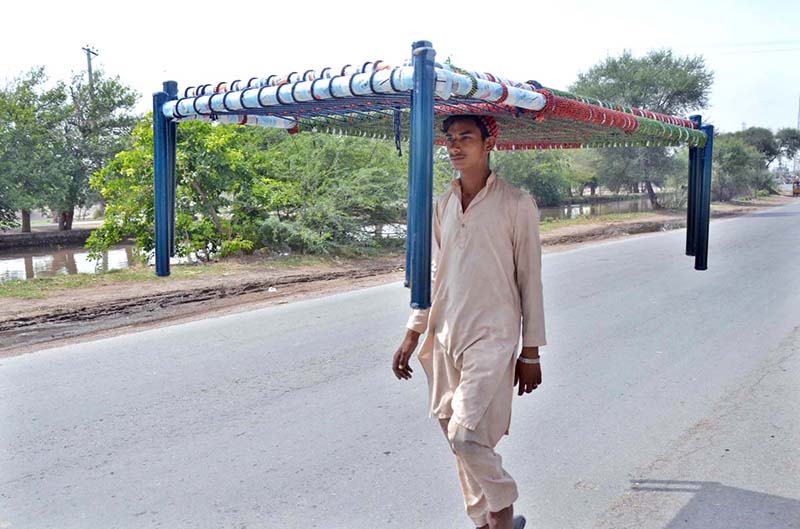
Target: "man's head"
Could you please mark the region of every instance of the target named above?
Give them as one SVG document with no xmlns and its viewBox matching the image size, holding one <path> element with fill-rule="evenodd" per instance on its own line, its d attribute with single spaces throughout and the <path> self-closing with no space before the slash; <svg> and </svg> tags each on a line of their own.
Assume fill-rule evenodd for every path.
<svg viewBox="0 0 800 529">
<path fill-rule="evenodd" d="M 460 171 L 471 170 L 488 170 L 489 164 L 489 154 L 496 144 L 497 128 L 495 120 L 490 116 L 466 115 L 452 115 L 445 119 L 442 126 L 442 131 L 445 135 L 446 144 L 451 163 L 455 169 Z"/>
</svg>

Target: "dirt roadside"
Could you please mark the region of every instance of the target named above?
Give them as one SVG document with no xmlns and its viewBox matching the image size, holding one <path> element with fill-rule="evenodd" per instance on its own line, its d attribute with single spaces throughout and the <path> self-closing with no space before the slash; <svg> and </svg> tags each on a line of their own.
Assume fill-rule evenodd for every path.
<svg viewBox="0 0 800 529">
<path fill-rule="evenodd" d="M 276 267 L 262 257 L 245 257 L 226 260 L 223 274 L 186 279 L 162 278 L 158 280 L 122 282 L 48 291 L 45 299 L 25 299 L 5 298 L 0 301 L 0 358 L 98 338 L 118 335 L 179 322 L 238 312 L 403 280 L 404 257 L 398 254 L 369 260 L 327 260 L 318 264 L 291 269 Z M 594 242 L 685 227 L 685 217 L 680 213 L 666 212 L 626 220 L 576 224 L 551 228 L 544 225 L 541 238 L 545 253 L 563 251 Z M 712 218 L 739 216 L 788 203 L 789 197 L 771 197 L 749 204 L 714 206 Z"/>
</svg>

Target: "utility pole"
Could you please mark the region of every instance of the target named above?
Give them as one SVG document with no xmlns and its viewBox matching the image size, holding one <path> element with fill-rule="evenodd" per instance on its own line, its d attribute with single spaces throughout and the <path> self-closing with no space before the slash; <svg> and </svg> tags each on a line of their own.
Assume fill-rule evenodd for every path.
<svg viewBox="0 0 800 529">
<path fill-rule="evenodd" d="M 91 119 L 94 105 L 93 104 L 94 93 L 92 63 L 92 58 L 98 56 L 98 52 L 88 44 L 81 49 L 85 52 L 87 60 L 87 68 L 89 87 L 89 98 L 90 108 L 88 112 L 86 112 L 87 119 Z M 100 204 L 100 212 L 103 216 L 105 212 L 105 201 L 101 197 Z M 107 259 L 107 253 L 103 253 L 103 269 L 107 270 L 108 266 Z M 71 217 L 74 213 L 74 207 L 73 210 L 69 215 L 70 217 L 69 222 L 70 228 L 72 221 Z M 66 218 L 62 220 L 66 225 Z"/>
<path fill-rule="evenodd" d="M 92 62 L 92 56 L 98 56 L 97 51 L 87 44 L 82 50 L 86 53 L 87 61 L 88 78 L 89 84 L 89 89 L 90 99 L 93 99 L 93 85 Z"/>
<path fill-rule="evenodd" d="M 794 163 L 793 170 L 795 179 L 800 178 L 800 153 L 796 153 L 794 159 Z M 800 129 L 800 96 L 798 99 L 798 111 L 797 128 Z"/>
</svg>

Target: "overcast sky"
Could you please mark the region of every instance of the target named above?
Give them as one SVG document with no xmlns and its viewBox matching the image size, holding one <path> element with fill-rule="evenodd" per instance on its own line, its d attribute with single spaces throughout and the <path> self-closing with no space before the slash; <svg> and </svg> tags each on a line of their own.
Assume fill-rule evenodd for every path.
<svg viewBox="0 0 800 529">
<path fill-rule="evenodd" d="M 441 61 L 450 56 L 456 65 L 519 80 L 535 79 L 546 86 L 565 89 L 579 74 L 608 56 L 615 56 L 627 48 L 638 56 L 656 48 L 672 48 L 678 55 L 702 55 L 715 76 L 709 107 L 700 113 L 722 131 L 739 130 L 743 124 L 777 129 L 797 126 L 800 95 L 800 0 L 723 1 L 719 0 L 627 1 L 516 1 L 442 2 L 413 0 L 404 2 L 374 2 L 298 0 L 281 2 L 260 0 L 173 2 L 146 0 L 135 2 L 76 0 L 67 2 L 14 0 L 3 5 L 3 28 L 0 32 L 0 80 L 8 80 L 37 65 L 45 66 L 50 77 L 59 80 L 87 67 L 82 47 L 89 44 L 99 52 L 94 64 L 111 74 L 116 74 L 141 94 L 140 111 L 149 107 L 151 94 L 168 78 L 178 81 L 179 87 L 214 82 L 381 59 L 396 65 L 409 56 L 412 40 L 431 40 Z"/>
</svg>

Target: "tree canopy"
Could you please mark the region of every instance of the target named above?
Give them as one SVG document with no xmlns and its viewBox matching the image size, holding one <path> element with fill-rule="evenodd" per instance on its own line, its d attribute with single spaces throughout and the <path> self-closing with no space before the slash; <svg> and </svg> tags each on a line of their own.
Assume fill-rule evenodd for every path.
<svg viewBox="0 0 800 529">
<path fill-rule="evenodd" d="M 781 129 L 774 135 L 770 129 L 762 127 L 750 127 L 733 134 L 758 151 L 761 157 L 764 167 L 767 168 L 781 156 L 790 161 L 800 152 L 800 129 L 792 128 L 787 128 Z"/>
<path fill-rule="evenodd" d="M 92 205 L 98 198 L 89 188 L 89 177 L 129 143 L 131 129 L 136 119 L 131 112 L 137 95 L 116 77 L 107 77 L 100 69 L 94 72 L 91 90 L 84 74 L 75 75 L 68 85 L 62 82 L 49 83 L 44 68 L 35 68 L 14 80 L 0 92 L 0 186 L 4 190 L 0 204 L 1 216 L 9 226 L 16 224 L 13 211 L 23 211 L 23 218 L 32 209 L 48 209 L 58 214 L 61 229 L 70 229 L 75 207 Z"/>
<path fill-rule="evenodd" d="M 763 154 L 737 134 L 720 134 L 715 138 L 712 168 L 712 200 L 727 201 L 741 195 L 763 189 L 767 191 L 771 188 L 770 183 L 770 178 L 763 163 Z"/>
<path fill-rule="evenodd" d="M 632 106 L 670 115 L 683 115 L 706 108 L 714 74 L 708 69 L 702 56 L 685 57 L 675 56 L 670 49 L 653 50 L 642 57 L 636 57 L 629 51 L 623 52 L 620 56 L 607 58 L 580 75 L 570 89 L 575 93 L 622 105 Z M 599 175 L 600 183 L 615 187 L 638 187 L 639 182 L 644 182 L 649 197 L 655 208 L 660 206 L 653 185 L 661 186 L 674 167 L 672 160 L 676 150 L 660 147 L 643 149 L 605 149 L 600 153 L 599 164 L 602 169 Z"/>
<path fill-rule="evenodd" d="M 26 211 L 46 206 L 58 198 L 63 184 L 63 173 L 70 163 L 65 142 L 59 127 L 69 112 L 64 84 L 58 83 L 47 89 L 47 78 L 43 68 L 36 68 L 14 80 L 0 92 L 0 185 L 3 189 L 2 200 L 2 222 L 8 227 L 17 225 L 14 212 L 18 210 Z"/>
<path fill-rule="evenodd" d="M 261 248 L 272 253 L 291 251 L 323 253 L 344 250 L 362 251 L 375 247 L 402 243 L 402 239 L 385 236 L 402 231 L 407 203 L 407 155 L 399 157 L 393 144 L 386 141 L 311 133 L 290 135 L 283 131 L 255 127 L 219 126 L 197 122 L 185 122 L 178 127 L 176 170 L 176 250 L 179 255 L 194 254 L 203 260 L 237 251 L 250 251 Z M 153 196 L 152 121 L 149 115 L 134 128 L 132 147 L 120 153 L 92 178 L 92 185 L 108 202 L 105 221 L 87 243 L 95 252 L 105 249 L 129 234 L 134 236 L 145 255 L 153 250 Z M 452 174 L 445 159 L 435 163 L 436 188 L 441 191 Z"/>
</svg>

